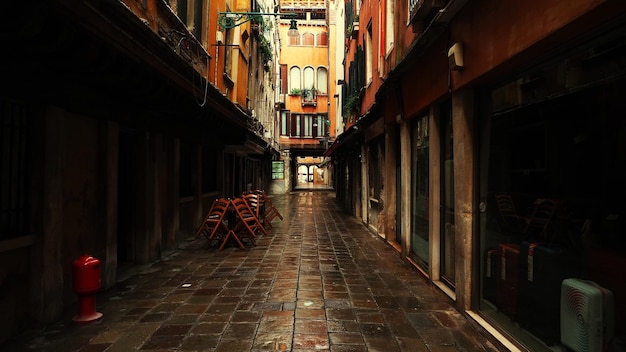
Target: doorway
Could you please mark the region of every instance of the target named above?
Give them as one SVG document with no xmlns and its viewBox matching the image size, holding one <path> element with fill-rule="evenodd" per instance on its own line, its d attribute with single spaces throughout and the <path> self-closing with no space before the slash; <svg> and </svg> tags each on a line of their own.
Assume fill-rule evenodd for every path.
<svg viewBox="0 0 626 352">
<path fill-rule="evenodd" d="M 134 263 L 134 243 L 135 233 L 137 229 L 137 216 L 136 212 L 137 206 L 137 179 L 140 172 L 138 165 L 138 144 L 139 134 L 135 131 L 121 130 L 119 138 L 119 157 L 118 180 L 118 217 L 117 240 L 117 256 L 118 274 L 129 268 Z"/>
</svg>

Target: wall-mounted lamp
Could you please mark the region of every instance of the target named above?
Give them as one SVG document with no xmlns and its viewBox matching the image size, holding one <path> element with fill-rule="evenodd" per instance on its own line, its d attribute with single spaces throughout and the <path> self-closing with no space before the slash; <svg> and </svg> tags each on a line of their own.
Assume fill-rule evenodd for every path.
<svg viewBox="0 0 626 352">
<path fill-rule="evenodd" d="M 273 13 L 251 12 L 218 12 L 218 23 L 221 29 L 231 29 L 253 20 L 261 22 L 262 16 L 279 16 L 290 17 L 290 27 L 288 31 L 288 36 L 299 36 L 295 12 L 287 13 Z"/>
<path fill-rule="evenodd" d="M 462 43 L 458 42 L 451 46 L 448 52 L 449 65 L 450 69 L 455 70 L 460 70 L 464 67 L 463 54 L 463 47 Z"/>
<path fill-rule="evenodd" d="M 288 37 L 299 37 L 299 33 L 297 27 L 297 22 L 295 18 L 295 13 L 293 13 L 293 16 L 290 21 L 290 27 L 287 34 Z"/>
</svg>

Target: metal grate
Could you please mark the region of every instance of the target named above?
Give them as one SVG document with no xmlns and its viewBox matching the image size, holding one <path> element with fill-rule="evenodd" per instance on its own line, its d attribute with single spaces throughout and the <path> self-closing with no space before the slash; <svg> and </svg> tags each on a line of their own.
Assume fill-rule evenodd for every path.
<svg viewBox="0 0 626 352">
<path fill-rule="evenodd" d="M 26 166 L 28 141 L 28 110 L 26 106 L 7 101 L 0 100 L 0 223 L 0 240 L 25 235 L 29 230 L 28 225 L 27 164 Z"/>
</svg>

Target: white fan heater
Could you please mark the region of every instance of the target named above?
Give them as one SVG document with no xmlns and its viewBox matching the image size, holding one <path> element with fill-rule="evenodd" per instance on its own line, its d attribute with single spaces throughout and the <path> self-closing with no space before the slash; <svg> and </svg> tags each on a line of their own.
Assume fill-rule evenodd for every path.
<svg viewBox="0 0 626 352">
<path fill-rule="evenodd" d="M 563 280 L 561 287 L 560 320 L 561 343 L 576 352 L 598 352 L 605 351 L 608 344 L 613 337 L 614 311 L 613 295 L 611 291 L 602 287 L 591 281 L 571 278 Z"/>
</svg>

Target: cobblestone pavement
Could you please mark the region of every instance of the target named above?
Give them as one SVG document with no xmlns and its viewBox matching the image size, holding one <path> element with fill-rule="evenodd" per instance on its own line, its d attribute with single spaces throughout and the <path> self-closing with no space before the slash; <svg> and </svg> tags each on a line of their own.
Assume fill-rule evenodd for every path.
<svg viewBox="0 0 626 352">
<path fill-rule="evenodd" d="M 275 218 L 269 234 L 258 238 L 256 247 L 245 249 L 228 247 L 221 251 L 207 245 L 206 239 L 191 239 L 163 260 L 152 264 L 97 296 L 97 310 L 104 315 L 100 321 L 85 325 L 72 324 L 70 315 L 59 323 L 34 333 L 26 333 L 2 351 L 223 351 L 384 351 L 498 351 L 495 347 L 452 307 L 448 298 L 426 281 L 414 268 L 402 261 L 396 251 L 371 232 L 357 219 L 340 211 L 332 192 L 303 192 L 272 196 L 274 203 L 284 216 L 284 221 Z"/>
</svg>

